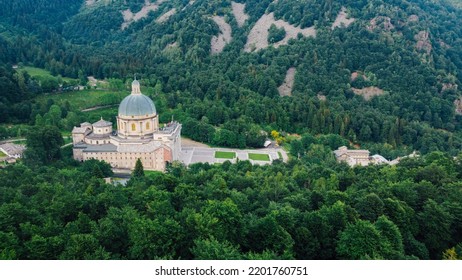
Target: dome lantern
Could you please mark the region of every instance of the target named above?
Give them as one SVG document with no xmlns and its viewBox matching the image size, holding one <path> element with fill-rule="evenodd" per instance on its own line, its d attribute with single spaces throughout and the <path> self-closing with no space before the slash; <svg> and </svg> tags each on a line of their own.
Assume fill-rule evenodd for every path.
<svg viewBox="0 0 462 280">
<path fill-rule="evenodd" d="M 135 80 L 132 83 L 132 89 L 131 94 L 141 94 L 140 85 L 140 84 L 136 78 L 135 76 Z"/>
</svg>

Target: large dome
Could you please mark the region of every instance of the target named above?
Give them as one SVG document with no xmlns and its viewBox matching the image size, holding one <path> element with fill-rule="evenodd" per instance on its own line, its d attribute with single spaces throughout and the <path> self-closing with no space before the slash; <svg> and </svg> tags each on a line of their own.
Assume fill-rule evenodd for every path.
<svg viewBox="0 0 462 280">
<path fill-rule="evenodd" d="M 140 90 L 140 86 L 139 82 L 135 79 L 132 83 L 132 94 L 123 99 L 119 106 L 118 115 L 121 116 L 142 116 L 156 114 L 156 109 L 154 104 L 152 100 L 148 97 L 142 94 Z"/>
<path fill-rule="evenodd" d="M 136 95 L 132 94 L 123 99 L 119 106 L 118 113 L 119 116 L 123 115 L 124 116 L 142 116 L 147 115 L 156 114 L 156 109 L 154 104 L 152 100 L 148 97 L 142 94 L 138 94 Z"/>
</svg>

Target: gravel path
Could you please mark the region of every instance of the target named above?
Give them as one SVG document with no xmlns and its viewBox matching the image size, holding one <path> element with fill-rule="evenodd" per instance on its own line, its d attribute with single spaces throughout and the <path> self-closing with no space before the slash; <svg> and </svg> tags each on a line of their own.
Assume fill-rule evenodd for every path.
<svg viewBox="0 0 462 280">
<path fill-rule="evenodd" d="M 117 104 L 114 104 L 110 105 L 106 105 L 96 106 L 80 110 L 82 111 L 80 112 L 87 112 L 96 110 L 100 109 L 114 107 L 119 105 Z"/>
</svg>

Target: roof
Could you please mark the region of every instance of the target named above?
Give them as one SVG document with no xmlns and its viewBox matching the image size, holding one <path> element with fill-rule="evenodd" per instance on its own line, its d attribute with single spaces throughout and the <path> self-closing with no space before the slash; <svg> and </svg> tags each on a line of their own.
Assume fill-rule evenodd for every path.
<svg viewBox="0 0 462 280">
<path fill-rule="evenodd" d="M 156 141 L 152 141 L 146 144 L 140 144 L 120 145 L 118 146 L 111 144 L 91 145 L 93 144 L 80 143 L 74 146 L 74 148 L 83 149 L 83 153 L 102 152 L 109 152 L 132 153 L 147 153 L 152 152 L 164 146 Z"/>
<path fill-rule="evenodd" d="M 86 147 L 83 152 L 87 153 L 88 152 L 117 152 L 117 146 L 116 146 L 112 144 L 104 144 L 100 145 L 86 145 Z"/>
<path fill-rule="evenodd" d="M 174 121 L 167 124 L 163 127 L 159 129 L 157 133 L 160 134 L 170 134 L 174 132 L 180 125 L 178 122 Z"/>
<path fill-rule="evenodd" d="M 156 114 L 156 109 L 153 101 L 148 97 L 142 94 L 140 90 L 140 83 L 135 79 L 132 83 L 132 90 L 131 94 L 123 99 L 119 106 L 119 110 L 118 112 L 119 116 L 142 116 Z"/>
<path fill-rule="evenodd" d="M 366 153 L 370 153 L 370 151 L 368 150 L 349 150 L 345 151 L 339 151 L 342 152 L 350 154 Z"/>
<path fill-rule="evenodd" d="M 101 139 L 105 139 L 109 140 L 110 138 L 111 133 L 100 134 L 92 133 L 86 136 L 87 139 L 97 139 L 95 140 Z"/>
<path fill-rule="evenodd" d="M 334 154 L 338 157 L 345 154 L 352 156 L 350 155 L 364 154 L 368 154 L 370 153 L 369 150 L 351 150 L 347 149 L 344 145 L 337 150 L 334 151 Z"/>
<path fill-rule="evenodd" d="M 11 156 L 24 153 L 25 147 L 26 146 L 10 143 L 0 144 L 0 149 L 4 151 L 8 156 Z"/>
<path fill-rule="evenodd" d="M 132 94 L 122 99 L 124 100 L 120 103 L 118 112 L 119 116 L 140 116 L 156 114 L 156 109 L 153 101 L 148 97 L 142 94 Z"/>
<path fill-rule="evenodd" d="M 91 130 L 87 127 L 74 127 L 72 131 L 72 133 L 84 133 L 88 130 Z"/>
<path fill-rule="evenodd" d="M 80 124 L 81 127 L 86 126 L 91 126 L 91 123 L 87 122 L 84 122 Z"/>
<path fill-rule="evenodd" d="M 136 145 L 129 145 L 131 144 L 125 145 L 119 145 L 118 148 L 118 152 L 130 152 L 134 153 L 147 152 L 152 152 L 156 150 L 162 146 L 162 144 L 160 142 L 156 141 L 152 141 L 146 144 Z"/>
<path fill-rule="evenodd" d="M 382 156 L 378 154 L 374 154 L 376 155 L 371 156 L 376 162 L 381 163 L 388 163 L 389 161 L 387 159 Z"/>
<path fill-rule="evenodd" d="M 112 123 L 108 121 L 106 121 L 101 118 L 102 119 L 97 122 L 93 123 L 93 127 L 103 127 L 112 126 Z"/>
</svg>

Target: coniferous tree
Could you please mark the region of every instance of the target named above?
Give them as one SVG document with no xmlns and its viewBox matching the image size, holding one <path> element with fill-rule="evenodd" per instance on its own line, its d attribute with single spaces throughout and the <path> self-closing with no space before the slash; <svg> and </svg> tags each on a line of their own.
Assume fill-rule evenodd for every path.
<svg viewBox="0 0 462 280">
<path fill-rule="evenodd" d="M 138 158 L 136 162 L 134 172 L 133 170 L 132 176 L 135 178 L 140 178 L 144 177 L 144 169 L 141 160 Z"/>
<path fill-rule="evenodd" d="M 104 175 L 101 169 L 98 165 L 95 164 L 92 171 L 92 176 L 99 178 L 104 178 Z"/>
</svg>

